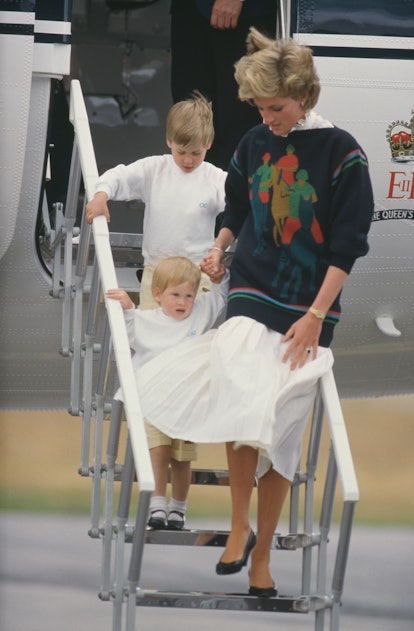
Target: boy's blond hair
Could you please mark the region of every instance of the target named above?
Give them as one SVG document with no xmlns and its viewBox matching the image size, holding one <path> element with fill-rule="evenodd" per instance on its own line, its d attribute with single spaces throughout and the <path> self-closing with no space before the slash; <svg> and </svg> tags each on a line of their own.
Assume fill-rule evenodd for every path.
<svg viewBox="0 0 414 631">
<path fill-rule="evenodd" d="M 177 286 L 187 282 L 193 287 L 195 293 L 197 292 L 201 278 L 201 272 L 198 266 L 189 259 L 185 257 L 177 256 L 172 256 L 164 259 L 155 267 L 152 280 L 152 292 L 157 288 L 162 293 L 170 286 Z"/>
<path fill-rule="evenodd" d="M 314 64 L 311 50 L 291 39 L 274 40 L 269 38 L 251 26 L 247 40 L 247 54 L 235 64 L 235 77 L 239 87 L 239 98 L 243 101 L 251 101 L 257 98 L 280 96 L 300 100 L 306 94 L 304 108 L 308 110 L 314 107 L 318 99 L 320 91 L 320 83 Z"/>
<path fill-rule="evenodd" d="M 210 146 L 214 138 L 213 113 L 211 104 L 199 91 L 194 91 L 191 98 L 175 103 L 170 109 L 167 115 L 166 124 L 166 135 L 167 141 L 175 143 L 184 147 L 191 146 L 199 146 L 206 148 Z"/>
</svg>

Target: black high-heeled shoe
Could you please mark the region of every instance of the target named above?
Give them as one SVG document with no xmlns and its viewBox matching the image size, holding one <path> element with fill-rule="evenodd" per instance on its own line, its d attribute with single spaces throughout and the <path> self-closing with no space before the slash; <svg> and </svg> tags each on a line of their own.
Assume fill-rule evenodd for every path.
<svg viewBox="0 0 414 631">
<path fill-rule="evenodd" d="M 274 585 L 270 587 L 267 587 L 263 588 L 252 586 L 250 586 L 248 591 L 249 595 L 257 597 L 266 598 L 274 597 L 277 596 L 277 590 Z"/>
<path fill-rule="evenodd" d="M 234 574 L 242 570 L 242 569 L 247 563 L 249 555 L 256 543 L 256 536 L 253 531 L 251 531 L 248 538 L 246 545 L 244 549 L 242 558 L 231 562 L 227 562 L 219 561 L 216 566 L 216 573 L 220 575 Z"/>
</svg>

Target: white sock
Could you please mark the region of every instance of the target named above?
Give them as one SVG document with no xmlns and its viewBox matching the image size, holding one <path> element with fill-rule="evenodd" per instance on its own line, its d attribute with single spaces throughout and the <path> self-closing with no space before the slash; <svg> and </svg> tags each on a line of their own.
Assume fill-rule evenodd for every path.
<svg viewBox="0 0 414 631">
<path fill-rule="evenodd" d="M 155 496 L 150 498 L 150 512 L 152 513 L 160 511 L 164 511 L 165 515 L 167 512 L 167 502 L 166 497 L 162 496 Z M 161 515 L 154 515 L 154 516 L 163 518 L 165 516 Z"/>
<path fill-rule="evenodd" d="M 171 511 L 178 511 L 184 515 L 185 515 L 187 505 L 187 501 L 180 501 L 176 500 L 173 498 L 171 498 L 169 504 L 169 518 L 170 520 L 174 520 L 181 521 L 180 516 Z"/>
</svg>

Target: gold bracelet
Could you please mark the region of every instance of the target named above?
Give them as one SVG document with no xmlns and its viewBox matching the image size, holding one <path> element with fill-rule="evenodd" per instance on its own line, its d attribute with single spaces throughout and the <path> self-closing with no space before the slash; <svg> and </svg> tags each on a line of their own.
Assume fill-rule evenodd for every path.
<svg viewBox="0 0 414 631">
<path fill-rule="evenodd" d="M 309 307 L 308 311 L 312 314 L 317 318 L 323 321 L 327 315 L 322 311 L 313 307 Z"/>
</svg>

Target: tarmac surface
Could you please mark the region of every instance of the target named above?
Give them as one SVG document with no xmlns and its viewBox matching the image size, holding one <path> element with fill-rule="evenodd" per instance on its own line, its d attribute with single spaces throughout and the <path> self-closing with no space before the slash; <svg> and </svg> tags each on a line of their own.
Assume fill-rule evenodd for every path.
<svg viewBox="0 0 414 631">
<path fill-rule="evenodd" d="M 99 600 L 102 542 L 88 536 L 88 516 L 64 516 L 2 512 L 0 518 L 0 631 L 112 631 L 112 603 Z M 355 525 L 352 534 L 340 619 L 340 631 L 414 631 L 414 528 L 368 528 Z M 214 569 L 221 549 L 147 545 L 144 552 L 141 587 L 149 589 L 212 591 L 223 592 L 245 592 L 248 584 L 247 571 L 228 577 L 216 576 Z M 228 631 L 307 631 L 315 628 L 314 614 L 295 614 L 141 607 L 136 610 L 136 631 L 209 631 L 217 629 Z M 272 570 L 280 592 L 286 594 L 299 593 L 301 553 L 275 550 L 272 554 Z M 196 522 L 188 523 L 190 528 L 227 529 L 228 524 L 203 521 L 202 525 Z M 329 613 L 326 613 L 324 630 L 329 628 Z"/>
</svg>

